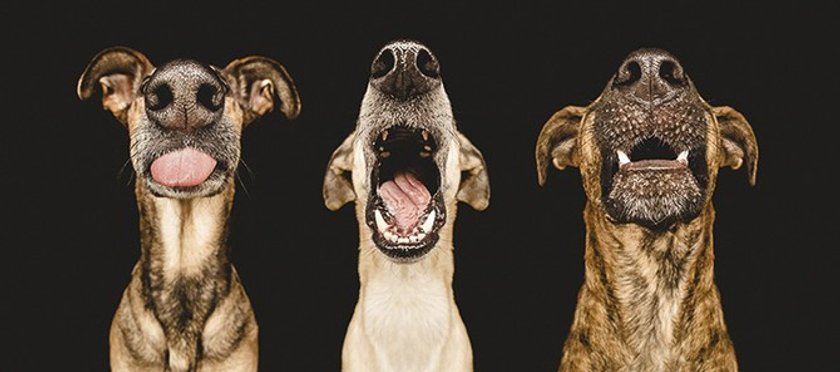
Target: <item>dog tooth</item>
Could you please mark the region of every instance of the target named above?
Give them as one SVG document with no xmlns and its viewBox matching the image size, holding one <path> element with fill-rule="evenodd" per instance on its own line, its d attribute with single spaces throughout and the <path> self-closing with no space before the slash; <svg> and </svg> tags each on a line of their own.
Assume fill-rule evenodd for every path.
<svg viewBox="0 0 840 372">
<path fill-rule="evenodd" d="M 420 241 L 419 237 L 417 235 L 413 235 L 409 237 L 409 241 L 412 243 L 416 243 Z"/>
<path fill-rule="evenodd" d="M 382 151 L 381 153 L 380 151 L 380 157 L 383 158 L 388 158 L 390 156 L 390 152 L 386 151 Z"/>
<path fill-rule="evenodd" d="M 422 151 L 418 154 L 423 158 L 427 158 L 431 156 L 431 154 L 430 152 Z"/>
<path fill-rule="evenodd" d="M 383 236 L 388 240 L 392 242 L 394 242 L 396 241 L 398 237 L 394 234 L 387 230 L 383 232 Z"/>
<path fill-rule="evenodd" d="M 380 232 L 385 231 L 386 231 L 388 225 L 384 219 L 384 218 L 379 210 L 375 210 L 375 220 L 377 228 Z"/>
<path fill-rule="evenodd" d="M 686 164 L 688 163 L 688 156 L 689 152 L 688 150 L 684 150 L 678 155 L 677 160 L 678 161 L 683 163 Z"/>
<path fill-rule="evenodd" d="M 424 130 L 422 130 L 421 133 L 422 136 L 424 141 L 428 141 L 429 137 L 429 135 L 428 131 Z"/>
<path fill-rule="evenodd" d="M 387 141 L 388 135 L 389 135 L 389 131 L 387 130 L 383 132 L 381 137 L 383 141 Z"/>
<path fill-rule="evenodd" d="M 421 226 L 421 229 L 425 232 L 430 232 L 432 229 L 434 222 L 436 213 L 433 209 Z"/>
<path fill-rule="evenodd" d="M 619 159 L 619 165 L 623 165 L 631 162 L 631 161 L 628 155 L 624 152 L 620 150 L 617 151 L 617 152 Z"/>
<path fill-rule="evenodd" d="M 424 145 L 423 148 L 425 151 L 430 152 L 432 151 L 430 150 L 432 150 L 430 145 Z"/>
<path fill-rule="evenodd" d="M 407 237 L 399 237 L 397 240 L 397 242 L 401 244 L 405 244 L 410 243 L 410 239 Z"/>
</svg>

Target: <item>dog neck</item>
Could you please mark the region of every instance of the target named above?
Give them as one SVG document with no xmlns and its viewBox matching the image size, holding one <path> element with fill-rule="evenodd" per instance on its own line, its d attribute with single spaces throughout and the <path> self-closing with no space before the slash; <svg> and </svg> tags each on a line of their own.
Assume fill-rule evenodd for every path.
<svg viewBox="0 0 840 372">
<path fill-rule="evenodd" d="M 360 222 L 360 233 L 361 239 L 359 261 L 360 293 L 356 313 L 363 327 L 369 343 L 385 365 L 409 367 L 422 365 L 438 359 L 446 342 L 452 333 L 453 321 L 459 317 L 452 289 L 452 281 L 454 269 L 452 233 L 455 216 L 455 203 L 447 206 L 447 221 L 439 232 L 439 240 L 426 256 L 414 263 L 395 263 L 379 251 L 370 238 L 370 232 L 364 223 Z M 357 208 L 358 220 L 364 222 L 364 208 Z"/>
<path fill-rule="evenodd" d="M 582 289 L 574 328 L 579 327 L 593 319 L 580 319 L 596 307 L 607 313 L 601 324 L 589 324 L 600 329 L 572 329 L 578 332 L 577 336 L 586 338 L 586 343 L 597 343 L 598 337 L 588 333 L 601 331 L 613 333 L 611 337 L 618 345 L 601 345 L 610 349 L 623 351 L 625 359 L 644 369 L 668 370 L 667 364 L 681 358 L 685 360 L 688 354 L 680 355 L 688 348 L 702 348 L 708 340 L 726 337 L 719 295 L 713 281 L 713 250 L 712 227 L 714 212 L 710 203 L 699 217 L 659 233 L 634 224 L 613 224 L 600 209 L 587 204 L 585 215 L 587 229 L 585 261 L 585 283 Z"/>
<path fill-rule="evenodd" d="M 184 349 L 187 354 L 193 353 L 206 321 L 220 299 L 229 288 L 232 267 L 227 258 L 225 241 L 227 229 L 227 221 L 232 205 L 234 186 L 232 182 L 221 192 L 213 196 L 189 199 L 174 199 L 154 196 L 145 189 L 142 181 L 138 181 L 136 191 L 140 216 L 141 242 L 141 257 L 138 266 L 142 283 L 142 291 L 146 304 L 160 322 L 171 348 Z"/>
</svg>

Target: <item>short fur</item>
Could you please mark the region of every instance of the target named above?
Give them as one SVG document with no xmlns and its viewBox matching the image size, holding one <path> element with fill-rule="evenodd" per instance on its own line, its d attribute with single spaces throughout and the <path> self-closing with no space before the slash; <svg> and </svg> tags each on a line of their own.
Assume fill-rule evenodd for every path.
<svg viewBox="0 0 840 372">
<path fill-rule="evenodd" d="M 360 240 L 359 247 L 359 298 L 345 337 L 342 354 L 342 371 L 472 371 L 472 353 L 468 335 L 456 305 L 451 285 L 454 271 L 452 236 L 457 202 L 462 200 L 480 211 L 489 204 L 489 187 L 485 164 L 480 152 L 457 130 L 448 99 L 442 83 L 432 81 L 412 87 L 412 98 L 399 99 L 382 91 L 380 80 L 372 78 L 363 100 L 356 129 L 332 155 L 324 181 L 324 196 L 327 207 L 335 211 L 347 202 L 355 201 Z M 423 256 L 410 262 L 399 262 L 385 255 L 371 238 L 373 231 L 366 223 L 366 205 L 375 185 L 371 185 L 370 177 L 375 159 L 371 144 L 383 130 L 396 125 L 426 129 L 437 139 L 440 149 L 435 156 L 435 162 L 441 171 L 441 187 L 446 213 L 446 219 L 433 248 Z M 382 51 L 391 50 L 398 56 L 398 66 L 404 53 L 414 53 L 426 47 L 414 42 L 398 41 L 384 47 Z M 429 90 L 421 94 L 414 94 L 419 90 Z"/>
<path fill-rule="evenodd" d="M 675 100 L 643 107 L 636 111 L 622 87 L 616 88 L 615 80 L 621 78 L 621 71 L 608 85 L 601 97 L 587 107 L 569 106 L 557 112 L 544 126 L 537 142 L 536 157 L 539 183 L 544 185 L 549 161 L 559 169 L 569 166 L 579 166 L 588 200 L 583 214 L 586 226 L 585 279 L 579 293 L 573 324 L 564 347 L 560 371 L 737 371 L 737 360 L 725 323 L 718 290 L 713 279 L 714 257 L 712 232 L 714 215 L 711 197 L 719 167 L 747 165 L 750 183 L 754 183 L 758 157 L 757 144 L 751 128 L 742 115 L 728 107 L 711 107 L 700 98 L 687 76 L 678 75 L 685 105 Z M 626 179 L 603 184 L 604 162 L 616 161 L 612 156 L 632 136 L 641 137 L 651 132 L 676 144 L 706 151 L 690 161 L 706 165 L 698 179 L 707 178 L 706 187 L 689 187 L 701 201 L 695 211 L 692 203 L 680 203 L 687 191 L 671 192 L 684 186 L 667 180 L 657 184 L 645 185 L 643 191 L 626 191 L 634 196 L 618 202 L 651 213 L 628 217 L 607 206 L 611 201 L 604 191 Z M 665 197 L 661 210 L 631 199 L 647 193 Z M 663 120 L 659 125 L 655 118 L 671 116 L 681 110 L 691 110 L 692 120 Z M 634 53 L 627 59 L 653 55 L 676 61 L 664 51 L 642 50 Z M 615 111 L 621 111 L 625 117 L 637 115 L 638 120 L 616 119 Z M 613 131 L 614 137 L 598 136 L 605 131 Z M 678 74 L 684 74 L 677 62 Z"/>
<path fill-rule="evenodd" d="M 289 119 L 298 115 L 300 104 L 292 81 L 279 63 L 263 57 L 248 57 L 232 62 L 224 70 L 187 60 L 176 60 L 156 69 L 143 54 L 128 48 L 116 47 L 104 50 L 93 59 L 79 80 L 78 94 L 81 99 L 89 98 L 101 87 L 103 106 L 127 126 L 131 140 L 131 161 L 138 176 L 135 189 L 140 217 L 141 254 L 112 322 L 110 334 L 110 364 L 113 371 L 256 371 L 258 363 L 258 329 L 253 310 L 237 273 L 227 256 L 226 235 L 235 190 L 233 174 L 239 160 L 241 130 L 251 121 L 272 109 L 277 96 L 282 99 L 281 109 Z M 189 188 L 171 188 L 156 183 L 149 175 L 149 166 L 158 156 L 185 146 L 201 149 L 225 165 L 200 185 Z M 168 84 L 178 100 L 188 96 L 200 83 L 218 88 L 212 98 L 219 107 L 213 112 L 193 104 L 155 111 L 146 109 L 148 103 L 160 99 L 146 84 Z"/>
</svg>

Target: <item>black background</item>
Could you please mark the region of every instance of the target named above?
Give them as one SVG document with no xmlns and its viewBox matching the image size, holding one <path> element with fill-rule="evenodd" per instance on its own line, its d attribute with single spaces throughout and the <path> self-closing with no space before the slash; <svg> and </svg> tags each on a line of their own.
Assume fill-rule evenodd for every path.
<svg viewBox="0 0 840 372">
<path fill-rule="evenodd" d="M 458 305 L 470 333 L 477 371 L 555 371 L 583 276 L 583 195 L 578 170 L 551 171 L 546 188 L 538 188 L 532 150 L 539 130 L 549 115 L 567 104 L 585 105 L 596 97 L 626 54 L 639 47 L 663 47 L 678 56 L 703 96 L 714 105 L 731 105 L 747 116 L 756 132 L 761 153 L 757 187 L 749 188 L 744 171 L 721 170 L 714 199 L 718 215 L 715 228 L 716 279 L 742 371 L 836 369 L 837 234 L 833 166 L 828 166 L 836 144 L 837 59 L 836 9 L 819 9 L 807 5 L 644 3 L 574 5 L 557 2 L 535 5 L 482 2 L 470 5 L 417 2 L 337 5 L 283 2 L 174 5 L 131 1 L 6 8 L 4 24 L 2 158 L 2 300 L 3 370 L 107 370 L 109 324 L 139 253 L 132 173 L 128 161 L 127 131 L 95 100 L 80 102 L 75 95 L 76 80 L 93 54 L 112 45 L 127 45 L 145 53 L 156 64 L 184 56 L 221 66 L 238 57 L 257 53 L 280 60 L 295 79 L 303 101 L 302 116 L 291 122 L 274 112 L 245 130 L 242 155 L 251 172 L 241 169 L 230 237 L 231 253 L 258 316 L 261 371 L 337 371 L 342 340 L 358 294 L 356 221 L 350 206 L 332 214 L 322 205 L 321 180 L 330 153 L 353 128 L 373 55 L 390 39 L 408 37 L 423 41 L 436 53 L 460 128 L 484 154 L 489 167 L 493 194 L 490 208 L 481 214 L 461 205 L 455 233 L 456 270 L 454 284 Z"/>
</svg>

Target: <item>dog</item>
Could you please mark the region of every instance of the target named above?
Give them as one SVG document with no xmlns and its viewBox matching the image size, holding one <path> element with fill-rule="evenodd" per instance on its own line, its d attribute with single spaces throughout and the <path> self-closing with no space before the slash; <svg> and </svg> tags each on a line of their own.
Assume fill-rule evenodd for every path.
<svg viewBox="0 0 840 372">
<path fill-rule="evenodd" d="M 295 118 L 300 110 L 300 101 L 293 81 L 282 65 L 267 57 L 251 56 L 235 60 L 222 69 L 190 59 L 177 59 L 156 68 L 141 52 L 124 47 L 114 47 L 102 51 L 92 59 L 78 81 L 77 94 L 83 100 L 101 91 L 103 105 L 127 128 L 130 138 L 130 159 L 137 176 L 135 189 L 140 217 L 141 254 L 112 322 L 110 333 L 110 364 L 113 371 L 256 371 L 258 363 L 258 328 L 252 308 L 239 277 L 227 256 L 226 234 L 235 188 L 234 174 L 240 158 L 240 139 L 243 128 L 278 105 L 287 119 Z"/>
<path fill-rule="evenodd" d="M 400 40 L 385 45 L 374 59 L 366 92 L 362 101 L 356 128 L 333 153 L 327 168 L 323 186 L 324 203 L 332 211 L 354 200 L 359 229 L 359 298 L 345 337 L 342 354 L 342 371 L 472 371 L 472 351 L 468 335 L 455 302 L 451 285 L 454 271 L 452 238 L 457 202 L 462 201 L 479 211 L 489 206 L 490 190 L 486 164 L 480 151 L 457 129 L 450 103 L 441 78 L 439 62 L 428 48 L 416 41 Z"/>
<path fill-rule="evenodd" d="M 745 164 L 750 184 L 755 185 L 758 159 L 758 146 L 752 128 L 742 114 L 729 107 L 712 107 L 702 99 L 678 60 L 666 51 L 655 49 L 640 49 L 627 56 L 598 99 L 586 107 L 568 106 L 555 113 L 542 128 L 536 144 L 536 161 L 539 184 L 544 186 L 549 162 L 561 170 L 568 166 L 579 167 L 587 200 L 584 212 L 586 229 L 585 280 L 579 292 L 573 323 L 564 347 L 559 371 L 737 371 L 736 355 L 725 324 L 718 290 L 713 280 L 713 219 L 712 196 L 718 171 L 722 166 L 737 169 Z"/>
</svg>

